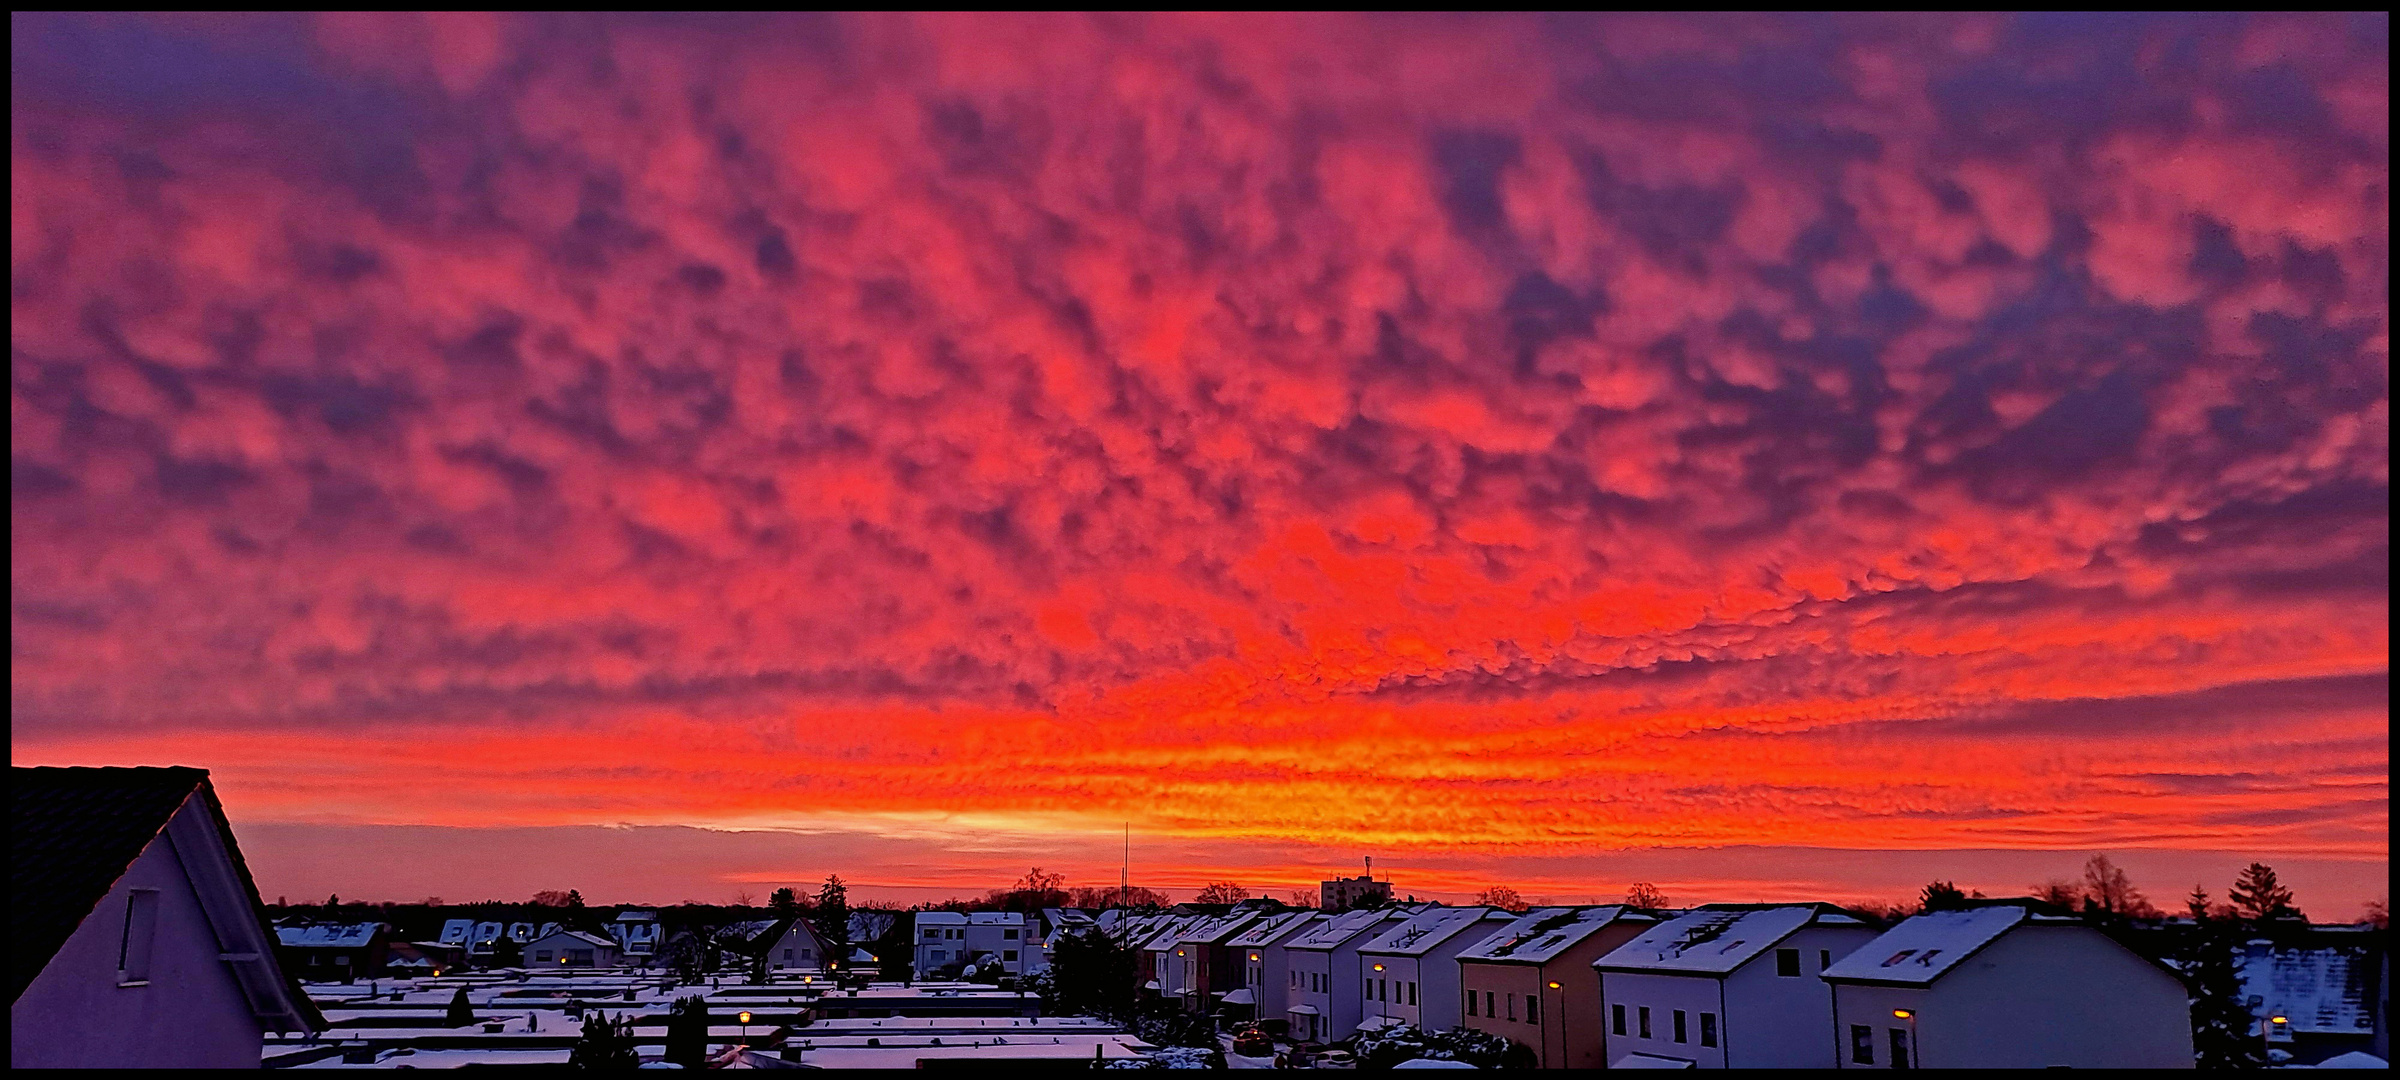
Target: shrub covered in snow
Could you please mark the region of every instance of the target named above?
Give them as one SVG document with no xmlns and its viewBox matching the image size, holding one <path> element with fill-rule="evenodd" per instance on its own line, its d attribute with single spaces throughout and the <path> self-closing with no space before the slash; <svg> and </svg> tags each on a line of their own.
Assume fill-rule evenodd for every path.
<svg viewBox="0 0 2400 1080">
<path fill-rule="evenodd" d="M 1111 1060 L 1103 1067 L 1113 1069 L 1225 1069 L 1226 1064 L 1222 1050 L 1193 1047 L 1170 1046 L 1151 1051 L 1142 1058 Z"/>
<path fill-rule="evenodd" d="M 1532 1066 L 1529 1051 L 1493 1033 L 1461 1028 L 1434 1032 L 1404 1023 L 1372 1032 L 1361 1031 L 1349 1041 L 1361 1069 L 1383 1069 L 1411 1059 L 1460 1060 L 1484 1069 Z"/>
</svg>

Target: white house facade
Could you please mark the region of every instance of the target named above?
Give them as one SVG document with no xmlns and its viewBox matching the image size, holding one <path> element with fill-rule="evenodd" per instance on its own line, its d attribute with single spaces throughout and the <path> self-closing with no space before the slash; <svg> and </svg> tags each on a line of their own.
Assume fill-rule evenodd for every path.
<svg viewBox="0 0 2400 1080">
<path fill-rule="evenodd" d="M 1433 908 L 1392 927 L 1359 949 L 1363 980 L 1370 980 L 1372 1004 L 1362 1006 L 1362 1013 L 1439 1031 L 1461 1025 L 1460 986 L 1456 953 L 1480 941 L 1514 919 L 1508 913 L 1485 907 Z"/>
<path fill-rule="evenodd" d="M 1826 905 L 1710 905 L 1650 928 L 1593 962 L 1599 976 L 1610 1066 L 1659 1062 L 1705 1068 L 1835 1068 L 1832 987 L 1821 976 L 1834 963 L 1875 938 L 1879 932 L 1862 919 Z"/>
<path fill-rule="evenodd" d="M 954 912 L 926 911 L 915 913 L 912 935 L 914 956 L 912 962 L 915 973 L 921 978 L 929 977 L 937 970 L 958 965 L 966 959 L 968 919 L 966 915 Z"/>
<path fill-rule="evenodd" d="M 1992 905 L 1922 914 L 1905 920 L 1833 964 L 1823 976 L 1833 988 L 1835 1038 L 1842 1068 L 1963 1068 L 2194 1068 L 2187 988 L 2173 973 L 2072 917 L 2038 915 L 2021 906 Z"/>
<path fill-rule="evenodd" d="M 1302 934 L 1286 940 L 1289 981 L 1285 1010 L 1294 1038 L 1322 1042 L 1344 1038 L 1359 1028 L 1365 1002 L 1361 979 L 1360 946 L 1408 916 L 1400 911 L 1369 909 L 1332 914 Z"/>
</svg>

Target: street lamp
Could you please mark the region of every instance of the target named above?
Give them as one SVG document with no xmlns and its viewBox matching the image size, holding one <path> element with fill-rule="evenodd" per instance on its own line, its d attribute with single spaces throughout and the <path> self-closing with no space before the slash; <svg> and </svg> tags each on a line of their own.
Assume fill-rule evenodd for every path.
<svg viewBox="0 0 2400 1080">
<path fill-rule="evenodd" d="M 1914 1010 L 1900 1008 L 1892 1010 L 1894 1017 L 1906 1022 L 1908 1042 L 1906 1050 L 1909 1060 L 1907 1064 L 1913 1067 L 1921 1064 L 1921 1054 L 1919 1050 Z"/>
<path fill-rule="evenodd" d="M 1378 1001 L 1378 1015 L 1382 1018 L 1388 1018 L 1388 1009 L 1384 1007 L 1388 1002 L 1388 986 L 1383 993 L 1377 995 Z M 1372 966 L 1374 971 L 1379 973 L 1385 971 L 1385 965 L 1377 963 Z"/>
<path fill-rule="evenodd" d="M 2289 1016 L 2279 1015 L 2270 1015 L 2262 1025 L 2262 1047 L 2272 1064 L 2273 1040 L 2272 1036 L 2276 1025 L 2284 1025 L 2289 1023 Z"/>
<path fill-rule="evenodd" d="M 747 1025 L 751 1020 L 751 1013 L 745 1010 L 738 1013 L 737 1018 L 742 1030 L 742 1042 L 745 1047 L 747 1044 L 747 1038 L 746 1029 Z"/>
</svg>

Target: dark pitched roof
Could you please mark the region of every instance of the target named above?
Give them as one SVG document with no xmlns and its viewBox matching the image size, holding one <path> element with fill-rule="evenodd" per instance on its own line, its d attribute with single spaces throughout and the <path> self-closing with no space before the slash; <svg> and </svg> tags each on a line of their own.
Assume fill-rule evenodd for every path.
<svg viewBox="0 0 2400 1080">
<path fill-rule="evenodd" d="M 289 969 L 275 962 L 278 940 L 224 810 L 204 769 L 185 767 L 12 767 L 12 917 L 24 941 L 12 962 L 12 1000 L 21 995 L 196 790 L 245 896 L 259 938 L 264 975 L 286 995 L 281 1004 L 262 998 L 268 991 L 245 975 L 244 990 L 263 1017 L 284 1016 L 308 1030 L 324 1030 L 324 1018 Z"/>
<path fill-rule="evenodd" d="M 192 768 L 12 768 L 13 814 L 11 826 L 12 922 L 20 935 L 20 946 L 12 960 L 12 1001 L 23 992 L 206 777 L 206 771 Z"/>
</svg>

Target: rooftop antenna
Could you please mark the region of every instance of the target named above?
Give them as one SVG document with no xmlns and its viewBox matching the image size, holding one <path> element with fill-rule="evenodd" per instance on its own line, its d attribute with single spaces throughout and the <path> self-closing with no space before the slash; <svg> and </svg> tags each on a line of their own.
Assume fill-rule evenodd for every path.
<svg viewBox="0 0 2400 1080">
<path fill-rule="evenodd" d="M 1129 820 L 1125 825 L 1124 861 L 1121 867 L 1120 898 L 1120 908 L 1126 907 L 1129 901 L 1130 830 Z"/>
<path fill-rule="evenodd" d="M 1372 880 L 1372 856 L 1365 856 L 1365 867 L 1366 871 L 1365 878 Z"/>
</svg>

